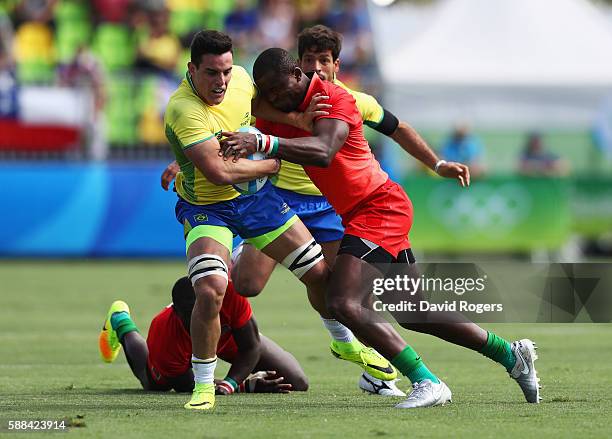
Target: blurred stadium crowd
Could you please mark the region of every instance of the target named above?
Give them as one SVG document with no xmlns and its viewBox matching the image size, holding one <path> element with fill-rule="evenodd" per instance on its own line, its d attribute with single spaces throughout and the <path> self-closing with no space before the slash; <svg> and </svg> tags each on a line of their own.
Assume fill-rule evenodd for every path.
<svg viewBox="0 0 612 439">
<path fill-rule="evenodd" d="M 49 154 L 77 147 L 76 143 L 87 144 L 93 158 L 133 155 L 140 157 L 166 153 L 162 116 L 168 98 L 184 74 L 189 56 L 189 47 L 193 34 L 203 28 L 223 30 L 233 37 L 235 61 L 249 70 L 257 54 L 263 49 L 276 46 L 295 50 L 297 33 L 305 27 L 319 23 L 326 24 L 344 35 L 342 55 L 343 81 L 364 89 L 376 82 L 376 71 L 372 49 L 370 27 L 365 2 L 360 0 L 85 0 L 5 0 L 0 5 L 0 122 L 7 135 L 0 145 L 5 155 Z M 34 133 L 47 140 L 47 146 L 32 137 Z M 76 124 L 82 129 L 71 132 L 70 127 Z M 36 122 L 36 126 L 23 126 L 29 122 Z M 60 115 L 64 110 L 75 115 Z M 75 103 L 75 111 L 66 110 Z M 59 124 L 63 129 L 52 129 Z"/>
</svg>

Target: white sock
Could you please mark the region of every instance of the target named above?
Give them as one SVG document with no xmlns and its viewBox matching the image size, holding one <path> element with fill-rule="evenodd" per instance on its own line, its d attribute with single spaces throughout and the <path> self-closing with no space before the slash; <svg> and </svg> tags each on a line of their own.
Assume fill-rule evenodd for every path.
<svg viewBox="0 0 612 439">
<path fill-rule="evenodd" d="M 334 319 L 328 319 L 322 318 L 322 321 L 325 327 L 329 332 L 333 339 L 336 341 L 349 343 L 353 341 L 355 337 L 351 330 L 349 329 L 341 323 Z"/>
<path fill-rule="evenodd" d="M 206 359 L 200 359 L 193 355 L 192 356 L 192 365 L 194 376 L 195 383 L 200 384 L 207 384 L 214 383 L 214 373 L 217 363 L 217 357 Z"/>
</svg>

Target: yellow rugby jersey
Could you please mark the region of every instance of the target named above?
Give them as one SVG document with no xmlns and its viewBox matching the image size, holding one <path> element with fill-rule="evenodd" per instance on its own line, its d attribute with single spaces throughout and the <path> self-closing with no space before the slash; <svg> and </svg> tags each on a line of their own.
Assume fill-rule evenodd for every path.
<svg viewBox="0 0 612 439">
<path fill-rule="evenodd" d="M 283 161 L 278 177 L 275 185 L 280 188 L 293 191 L 305 195 L 321 195 L 321 193 L 305 172 L 302 166 L 291 162 Z M 333 82 L 343 88 L 353 96 L 364 123 L 371 127 L 375 127 L 381 122 L 384 115 L 384 111 L 382 107 L 373 96 L 360 92 L 353 91 L 336 78 Z"/>
<path fill-rule="evenodd" d="M 178 88 L 171 97 L 167 106 L 164 119 L 166 136 L 171 146 L 181 170 L 176 177 L 175 187 L 181 197 L 193 204 L 209 204 L 236 198 L 240 194 L 230 185 L 216 185 L 210 182 L 206 178 L 185 155 L 185 150 L 214 136 L 220 137 L 221 131 L 236 131 L 242 126 L 250 126 L 251 116 L 251 100 L 256 96 L 256 89 L 249 75 L 244 68 L 234 65 L 232 69 L 232 76 L 221 104 L 213 106 L 207 105 L 197 94 L 188 73 Z"/>
</svg>

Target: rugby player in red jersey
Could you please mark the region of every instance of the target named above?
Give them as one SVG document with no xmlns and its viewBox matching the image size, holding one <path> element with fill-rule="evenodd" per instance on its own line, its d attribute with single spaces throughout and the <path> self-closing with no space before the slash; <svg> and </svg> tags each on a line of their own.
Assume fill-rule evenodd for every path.
<svg viewBox="0 0 612 439">
<path fill-rule="evenodd" d="M 267 134 L 223 133 L 226 138 L 219 143 L 224 155 L 238 157 L 258 151 L 303 165 L 308 175 L 341 217 L 345 230 L 327 292 L 326 303 L 332 315 L 385 357 L 413 383 L 413 389 L 407 400 L 396 407 L 401 408 L 425 407 L 444 404 L 451 400 L 451 391 L 427 367 L 419 356 L 388 323 L 374 317 L 370 305 L 371 290 L 363 287 L 381 273 L 371 264 L 403 263 L 407 268 L 415 263 L 408 238 L 412 222 L 412 204 L 401 186 L 390 180 L 374 157 L 363 135 L 362 119 L 352 96 L 339 86 L 322 80 L 316 75 L 306 76 L 286 50 L 278 48 L 265 50 L 257 59 L 253 68 L 254 79 L 261 95 L 276 108 L 285 112 L 305 110 L 313 97 L 318 94 L 329 96 L 329 114 L 315 118 L 312 134 L 289 126 L 258 120 L 258 129 Z M 534 362 L 537 357 L 533 343 L 528 338 L 512 343 L 467 321 L 459 315 L 451 315 L 448 322 L 421 324 L 399 322 L 406 328 L 428 333 L 479 352 L 504 366 L 521 388 L 528 402 L 539 403 L 539 387 Z M 469 169 L 465 165 L 440 161 L 433 167 L 436 172 L 459 180 L 464 187 L 470 183 Z"/>
<path fill-rule="evenodd" d="M 186 276 L 176 281 L 172 291 L 172 303 L 153 318 L 146 341 L 140 334 L 130 315 L 128 305 L 122 301 L 115 301 L 109 310 L 99 338 L 99 346 L 102 359 L 107 362 L 114 362 L 122 345 L 128 362 L 134 375 L 140 382 L 144 390 L 157 391 L 167 391 L 173 389 L 178 392 L 191 392 L 194 387 L 194 376 L 191 363 L 192 349 L 190 333 L 190 321 L 195 300 L 195 294 L 191 283 Z M 215 380 L 216 394 L 231 394 L 237 391 L 253 393 L 285 393 L 291 391 L 307 391 L 308 380 L 296 359 L 267 337 L 260 335 L 248 300 L 236 293 L 230 280 L 224 297 L 220 312 L 221 334 L 217 347 L 217 356 L 232 365 L 223 380 Z"/>
</svg>

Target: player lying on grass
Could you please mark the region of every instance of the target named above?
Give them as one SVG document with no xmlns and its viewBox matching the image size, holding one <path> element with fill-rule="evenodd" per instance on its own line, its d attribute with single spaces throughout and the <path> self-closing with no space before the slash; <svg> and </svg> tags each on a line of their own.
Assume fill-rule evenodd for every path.
<svg viewBox="0 0 612 439">
<path fill-rule="evenodd" d="M 305 75 L 285 49 L 273 48 L 261 53 L 253 66 L 253 77 L 262 96 L 276 108 L 285 112 L 305 110 L 314 94 L 329 95 L 329 115 L 316 118 L 311 133 L 285 125 L 258 120 L 257 125 L 267 138 L 260 141 L 255 135 L 242 133 L 223 133 L 225 137 L 220 144 L 225 157 L 238 157 L 260 151 L 303 165 L 308 175 L 342 218 L 345 230 L 327 291 L 326 304 L 331 314 L 359 337 L 391 361 L 413 384 L 413 389 L 407 400 L 396 407 L 401 408 L 423 407 L 444 404 L 451 400 L 451 391 L 427 367 L 420 357 L 389 324 L 371 309 L 372 280 L 380 276 L 380 270 L 373 264 L 385 264 L 395 272 L 402 270 L 415 277 L 415 262 L 408 238 L 412 222 L 412 204 L 401 186 L 390 180 L 374 157 L 363 135 L 362 119 L 351 95 L 339 86 L 322 80 L 315 74 Z M 415 324 L 399 321 L 406 328 L 435 335 L 443 339 L 480 352 L 503 366 L 518 383 L 528 402 L 539 403 L 539 386 L 534 364 L 537 357 L 533 343 L 526 339 L 511 343 L 469 321 L 460 315 L 451 313 L 443 323 Z M 466 166 L 449 162 L 446 169 L 465 186 L 469 185 L 469 172 Z M 266 146 L 271 144 L 277 146 L 271 151 Z"/>
<path fill-rule="evenodd" d="M 114 362 L 122 346 L 131 370 L 146 391 L 167 391 L 173 389 L 177 392 L 191 392 L 194 387 L 194 377 L 191 365 L 191 348 L 190 325 L 191 315 L 195 300 L 195 293 L 187 276 L 176 281 L 172 291 L 172 303 L 153 318 L 146 341 L 139 332 L 131 317 L 127 303 L 117 300 L 111 305 L 99 337 L 99 348 L 103 361 Z M 223 380 L 215 380 L 216 394 L 231 394 L 235 392 L 260 393 L 286 393 L 290 391 L 307 391 L 308 380 L 296 359 L 267 337 L 260 335 L 248 300 L 237 294 L 229 282 L 220 312 L 221 334 L 217 347 L 217 356 L 232 365 Z"/>
</svg>

